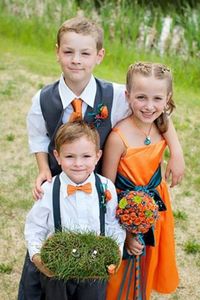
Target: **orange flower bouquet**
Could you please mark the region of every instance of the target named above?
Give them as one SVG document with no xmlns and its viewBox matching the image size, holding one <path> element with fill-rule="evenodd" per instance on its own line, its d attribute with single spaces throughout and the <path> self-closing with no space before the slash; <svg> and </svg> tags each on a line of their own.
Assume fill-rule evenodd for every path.
<svg viewBox="0 0 200 300">
<path fill-rule="evenodd" d="M 137 237 L 137 239 L 141 244 L 145 245 L 143 238 L 144 234 L 148 232 L 149 230 L 155 223 L 158 218 L 158 207 L 153 198 L 148 194 L 142 191 L 126 191 L 120 193 L 120 200 L 116 212 L 116 216 L 119 220 L 119 222 L 124 229 L 133 234 Z M 121 300 L 121 294 L 124 289 L 124 285 L 123 282 L 131 281 L 131 274 L 135 272 L 134 297 L 134 299 L 143 299 L 145 292 L 145 278 L 141 278 L 142 274 L 146 272 L 141 272 L 141 255 L 129 256 L 127 258 L 126 250 L 124 254 L 124 259 L 128 259 L 128 262 L 126 266 L 126 270 L 129 270 L 129 267 L 132 267 L 131 272 L 124 272 L 123 280 L 120 288 L 121 292 L 119 298 Z M 130 284 L 126 293 L 129 296 Z M 145 255 L 145 248 L 143 251 L 143 258 Z"/>
<path fill-rule="evenodd" d="M 143 234 L 149 231 L 149 230 L 155 223 L 158 218 L 158 207 L 153 198 L 148 194 L 142 191 L 130 191 L 121 193 L 122 197 L 119 202 L 116 212 L 116 215 L 119 221 L 123 228 L 130 232 L 134 234 Z"/>
</svg>

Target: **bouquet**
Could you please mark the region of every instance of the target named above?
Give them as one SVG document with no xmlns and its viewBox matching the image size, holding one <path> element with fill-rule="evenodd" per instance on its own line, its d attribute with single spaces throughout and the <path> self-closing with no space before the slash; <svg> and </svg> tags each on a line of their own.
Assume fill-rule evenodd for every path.
<svg viewBox="0 0 200 300">
<path fill-rule="evenodd" d="M 118 219 L 123 228 L 130 232 L 134 234 L 143 234 L 149 231 L 149 230 L 155 223 L 158 217 L 158 207 L 153 198 L 148 194 L 144 192 L 140 191 L 130 191 L 121 193 L 122 197 L 119 202 L 116 213 Z"/>
<path fill-rule="evenodd" d="M 143 234 L 147 233 L 149 230 L 155 223 L 158 217 L 158 207 L 153 198 L 148 194 L 142 191 L 127 191 L 120 193 L 121 198 L 116 211 L 116 215 L 119 220 L 119 222 L 122 226 L 125 229 L 129 232 L 136 235 L 138 240 L 142 244 L 144 244 L 143 238 Z M 146 281 L 143 277 L 141 281 L 142 274 L 145 274 L 144 269 L 141 273 L 141 260 L 140 255 L 134 255 L 133 259 L 129 259 L 126 268 L 127 271 L 131 266 L 131 270 L 129 274 L 124 272 L 123 280 L 121 286 L 121 292 L 118 299 L 121 299 L 122 291 L 124 290 L 124 286 L 123 282 L 131 282 L 131 274 L 135 272 L 134 295 L 134 299 L 146 299 L 145 294 L 145 289 Z M 130 284 L 126 292 L 129 296 Z M 143 256 L 146 254 L 143 252 Z"/>
<path fill-rule="evenodd" d="M 61 232 L 57 232 L 46 240 L 41 250 L 41 258 L 44 265 L 46 267 L 53 273 L 55 278 L 64 280 L 73 279 L 81 280 L 88 279 L 108 279 L 109 275 L 115 272 L 115 270 L 120 263 L 120 252 L 117 243 L 111 237 L 99 236 L 92 232 L 85 232 L 63 231 Z"/>
</svg>

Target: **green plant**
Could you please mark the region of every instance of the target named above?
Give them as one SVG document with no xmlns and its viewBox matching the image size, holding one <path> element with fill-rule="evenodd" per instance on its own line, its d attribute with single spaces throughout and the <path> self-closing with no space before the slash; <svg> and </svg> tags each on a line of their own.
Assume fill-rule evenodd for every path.
<svg viewBox="0 0 200 300">
<path fill-rule="evenodd" d="M 14 141 L 15 137 L 16 136 L 12 133 L 11 133 L 7 135 L 6 138 L 7 141 Z"/>
<path fill-rule="evenodd" d="M 184 251 L 188 254 L 193 254 L 200 253 L 200 242 L 199 244 L 196 240 L 192 239 L 193 240 L 188 240 L 184 245 Z"/>
<path fill-rule="evenodd" d="M 1 263 L 0 264 L 0 273 L 4 273 L 9 274 L 11 273 L 13 268 L 11 264 Z"/>
<path fill-rule="evenodd" d="M 176 220 L 180 220 L 183 221 L 187 220 L 188 217 L 185 211 L 177 210 L 173 212 L 173 214 Z"/>
</svg>

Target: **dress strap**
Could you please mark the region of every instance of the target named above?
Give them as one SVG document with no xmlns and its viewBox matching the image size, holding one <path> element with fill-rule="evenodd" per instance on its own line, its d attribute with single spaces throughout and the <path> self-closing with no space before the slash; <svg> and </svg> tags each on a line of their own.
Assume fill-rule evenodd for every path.
<svg viewBox="0 0 200 300">
<path fill-rule="evenodd" d="M 111 130 L 115 132 L 119 135 L 119 136 L 123 142 L 126 148 L 129 148 L 129 145 L 127 140 L 123 133 L 121 132 L 119 128 L 116 127 Z"/>
</svg>

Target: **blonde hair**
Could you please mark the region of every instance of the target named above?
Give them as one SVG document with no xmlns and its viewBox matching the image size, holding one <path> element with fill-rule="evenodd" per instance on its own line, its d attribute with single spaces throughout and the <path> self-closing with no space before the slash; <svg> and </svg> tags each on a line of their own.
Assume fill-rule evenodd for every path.
<svg viewBox="0 0 200 300">
<path fill-rule="evenodd" d="M 74 17 L 64 22 L 59 29 L 57 35 L 57 42 L 58 48 L 60 45 L 60 41 L 63 34 L 67 32 L 74 32 L 78 34 L 89 35 L 93 37 L 95 39 L 96 43 L 97 51 L 101 50 L 103 46 L 103 29 L 94 22 L 84 17 Z"/>
<path fill-rule="evenodd" d="M 94 144 L 96 148 L 97 153 L 100 149 L 100 140 L 99 135 L 95 127 L 92 127 L 83 121 L 79 120 L 79 121 L 72 122 L 68 122 L 68 123 L 62 125 L 58 130 L 55 137 L 55 148 L 59 154 L 61 146 L 65 144 L 74 142 L 74 141 L 79 139 L 84 136 Z"/>
<path fill-rule="evenodd" d="M 147 62 L 138 62 L 134 64 L 132 64 L 129 66 L 126 78 L 126 88 L 128 92 L 130 92 L 133 86 L 133 79 L 135 75 L 140 74 L 146 77 L 150 77 L 153 76 L 157 79 L 164 80 L 166 80 L 167 84 L 167 91 L 168 95 L 170 95 L 169 99 L 163 113 L 154 121 L 157 127 L 161 133 L 165 133 L 167 131 L 168 127 L 168 117 L 172 112 L 174 110 L 175 106 L 174 100 L 172 99 L 173 91 L 173 86 L 172 81 L 173 81 L 171 72 L 169 68 L 163 64 Z"/>
</svg>

